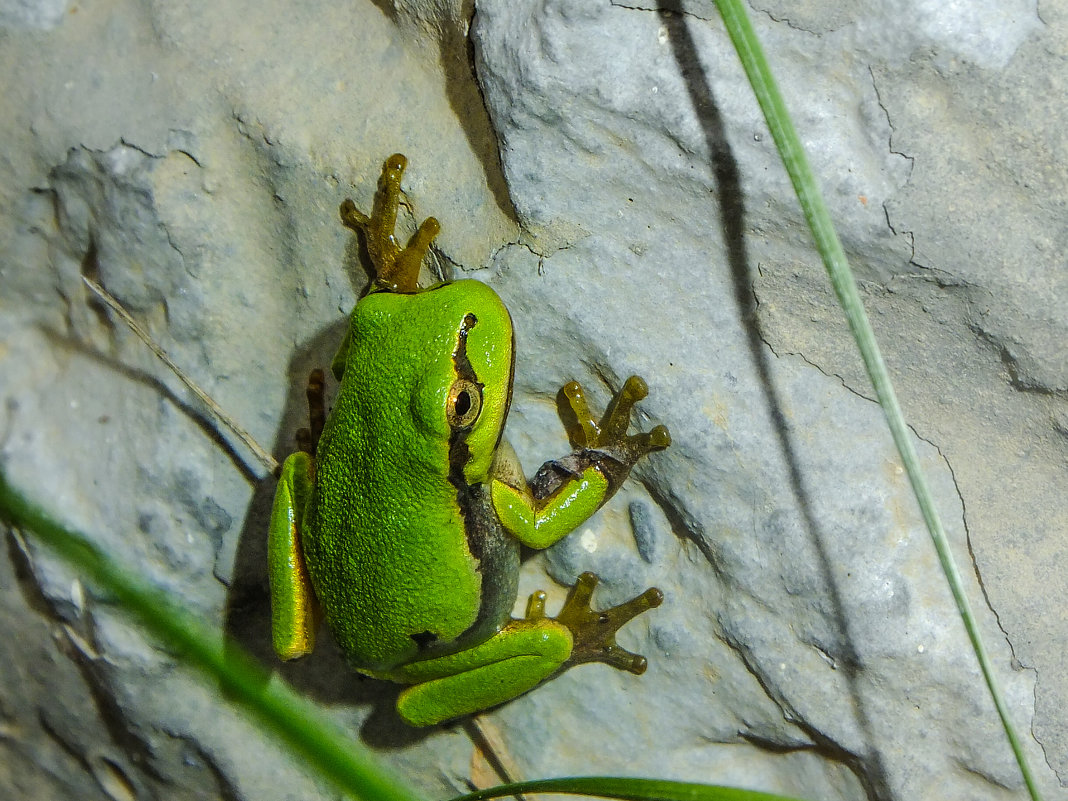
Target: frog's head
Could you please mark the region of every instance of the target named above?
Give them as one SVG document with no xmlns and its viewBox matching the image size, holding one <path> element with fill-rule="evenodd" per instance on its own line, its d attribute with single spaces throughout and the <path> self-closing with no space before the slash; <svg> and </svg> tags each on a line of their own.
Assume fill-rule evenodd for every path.
<svg viewBox="0 0 1068 801">
<path fill-rule="evenodd" d="M 431 291 L 448 297 L 440 306 L 449 310 L 446 326 L 453 344 L 451 355 L 451 373 L 444 401 L 445 418 L 449 428 L 450 473 L 461 470 L 466 484 L 482 483 L 487 480 L 495 452 L 500 441 L 511 398 L 514 366 L 514 334 L 510 315 L 500 298 L 490 287 L 475 280 L 463 280 L 442 285 Z"/>
<path fill-rule="evenodd" d="M 430 469 L 448 474 L 451 481 L 475 484 L 486 481 L 502 432 L 511 397 L 514 345 L 511 318 L 499 296 L 489 286 L 474 280 L 460 280 L 409 293 L 373 292 L 359 303 L 354 318 L 356 347 L 377 342 L 373 352 L 350 354 L 352 368 L 377 375 L 368 402 L 375 406 L 366 412 L 376 417 L 394 416 L 408 421 L 413 457 L 431 459 Z"/>
<path fill-rule="evenodd" d="M 495 291 L 475 280 L 447 282 L 422 290 L 418 286 L 419 269 L 440 226 L 435 218 L 427 218 L 404 248 L 397 243 L 394 230 L 401 191 L 400 184 L 408 159 L 397 153 L 385 160 L 370 217 L 360 212 L 351 199 L 340 204 L 342 224 L 363 234 L 372 264 L 374 289 L 354 309 L 344 372 L 354 395 L 360 395 L 364 418 L 376 420 L 391 444 L 435 471 L 447 470 L 450 481 L 471 484 L 486 481 L 501 435 L 511 396 L 514 345 L 511 318 Z"/>
</svg>

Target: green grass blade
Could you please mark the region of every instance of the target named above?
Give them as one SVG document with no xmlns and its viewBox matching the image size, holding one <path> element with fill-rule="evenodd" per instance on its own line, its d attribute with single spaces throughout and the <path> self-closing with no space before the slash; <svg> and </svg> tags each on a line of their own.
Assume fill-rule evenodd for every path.
<svg viewBox="0 0 1068 801">
<path fill-rule="evenodd" d="M 452 799 L 452 801 L 481 801 L 492 798 L 533 793 L 563 793 L 621 799 L 628 801 L 799 801 L 790 797 L 729 787 L 651 779 L 611 777 L 571 777 L 520 782 L 481 790 Z"/>
<path fill-rule="evenodd" d="M 1032 798 L 1037 801 L 1040 797 L 982 640 L 941 522 L 923 474 L 881 354 L 859 296 L 855 281 L 825 205 L 818 185 L 741 0 L 717 0 L 718 8 L 750 82 L 795 190 L 839 301 L 845 313 L 905 468 L 995 706 Z"/>
<path fill-rule="evenodd" d="M 218 633 L 197 623 L 195 617 L 112 561 L 83 536 L 57 524 L 12 489 L 0 471 L 0 518 L 14 527 L 31 532 L 79 570 L 85 578 L 112 597 L 147 630 L 169 646 L 178 650 L 184 661 L 218 682 L 224 692 L 251 712 L 266 729 L 274 733 L 300 760 L 353 797 L 377 801 L 418 801 L 419 796 L 379 764 L 365 748 L 341 732 L 335 723 L 285 686 L 270 680 L 270 675 L 247 654 L 219 641 Z"/>
</svg>

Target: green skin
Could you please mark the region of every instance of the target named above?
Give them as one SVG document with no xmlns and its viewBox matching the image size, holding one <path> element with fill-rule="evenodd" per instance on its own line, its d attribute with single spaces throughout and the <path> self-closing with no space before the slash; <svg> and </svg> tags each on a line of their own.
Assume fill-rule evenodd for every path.
<svg viewBox="0 0 1068 801">
<path fill-rule="evenodd" d="M 662 425 L 647 434 L 627 435 L 631 407 L 646 394 L 645 383 L 630 377 L 599 421 L 592 418 L 579 385 L 573 382 L 561 389 L 561 404 L 572 419 L 567 432 L 576 451 L 562 460 L 547 462 L 530 483 L 502 433 L 511 397 L 514 341 L 510 315 L 493 289 L 468 279 L 417 289 L 418 268 L 439 225 L 429 218 L 405 249 L 392 238 L 405 159 L 397 154 L 386 161 L 371 217 L 365 217 L 348 201 L 341 206 L 343 223 L 363 232 L 376 270 L 376 289 L 358 302 L 332 368 L 341 385 L 316 445 L 285 460 L 275 498 L 268 544 L 274 646 L 284 660 L 309 653 L 322 615 L 352 666 L 363 674 L 407 684 L 397 703 L 401 716 L 412 725 L 429 725 L 486 709 L 516 697 L 571 665 L 598 660 L 638 674 L 645 670 L 645 659 L 617 646 L 614 633 L 627 621 L 662 601 L 655 588 L 615 608 L 595 613 L 588 604 L 598 577 L 583 573 L 556 619 L 545 617 L 543 592 L 532 595 L 524 619 L 510 618 L 517 592 L 520 545 L 545 549 L 585 521 L 619 488 L 637 458 L 671 443 Z"/>
</svg>

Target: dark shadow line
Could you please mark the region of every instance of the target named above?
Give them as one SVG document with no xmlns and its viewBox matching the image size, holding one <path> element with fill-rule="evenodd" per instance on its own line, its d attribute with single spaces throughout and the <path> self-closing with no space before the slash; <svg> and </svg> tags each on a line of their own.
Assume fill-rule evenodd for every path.
<svg viewBox="0 0 1068 801">
<path fill-rule="evenodd" d="M 866 754 L 851 754 L 839 749 L 839 759 L 850 768 L 862 784 L 869 799 L 875 800 L 892 798 L 884 762 L 880 753 L 875 749 L 871 721 L 865 713 L 857 682 L 860 659 L 849 633 L 843 601 L 831 569 L 831 559 L 824 545 L 824 535 L 812 511 L 802 472 L 771 371 L 770 356 L 760 332 L 756 298 L 753 289 L 754 272 L 750 265 L 744 236 L 745 204 L 739 169 L 730 147 L 721 113 L 699 60 L 697 48 L 678 0 L 658 0 L 659 16 L 665 27 L 672 52 L 705 138 L 719 202 L 720 220 L 736 305 L 746 338 L 749 353 L 763 391 L 767 413 L 772 423 L 787 470 L 790 487 L 807 534 L 814 546 L 823 585 L 826 589 L 840 634 L 839 666 L 849 683 L 859 726 L 864 733 Z"/>
<path fill-rule="evenodd" d="M 460 128 L 483 172 L 487 187 L 498 208 L 510 223 L 518 225 L 518 218 L 504 174 L 499 140 L 478 74 L 475 42 L 471 35 L 475 22 L 475 0 L 461 0 L 453 5 L 451 12 L 442 16 L 435 27 L 439 62 L 444 80 L 445 97 L 457 120 Z M 398 29 L 412 24 L 413 18 L 399 12 L 394 0 L 370 0 Z"/>
<path fill-rule="evenodd" d="M 253 455 L 243 455 L 244 447 L 234 444 L 219 431 L 217 419 L 209 409 L 203 408 L 200 403 L 187 401 L 173 391 L 160 379 L 141 369 L 132 367 L 95 349 L 81 341 L 58 332 L 46 326 L 41 326 L 40 330 L 54 345 L 74 351 L 91 360 L 108 367 L 129 380 L 143 384 L 168 400 L 176 409 L 199 427 L 206 438 L 220 448 L 228 457 L 236 469 L 252 486 L 264 480 L 253 466 L 264 467 Z"/>
</svg>

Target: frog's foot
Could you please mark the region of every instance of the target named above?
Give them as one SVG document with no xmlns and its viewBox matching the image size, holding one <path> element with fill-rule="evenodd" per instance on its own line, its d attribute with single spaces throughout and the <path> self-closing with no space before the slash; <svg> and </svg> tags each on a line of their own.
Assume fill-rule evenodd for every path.
<svg viewBox="0 0 1068 801">
<path fill-rule="evenodd" d="M 539 503 L 558 494 L 562 488 L 581 479 L 591 467 L 597 470 L 608 484 L 599 490 L 598 506 L 612 496 L 624 482 L 633 466 L 642 456 L 669 447 L 671 439 L 666 427 L 660 424 L 647 433 L 627 434 L 631 410 L 636 402 L 648 394 L 647 384 L 638 376 L 631 376 L 609 404 L 600 420 L 593 419 L 581 385 L 573 380 L 560 389 L 557 400 L 559 412 L 574 451 L 567 456 L 544 463 L 528 483 L 531 494 Z"/>
<path fill-rule="evenodd" d="M 578 382 L 572 380 L 560 390 L 563 406 L 573 419 L 565 421 L 572 446 L 578 448 L 606 450 L 631 465 L 643 455 L 666 448 L 672 440 L 665 426 L 659 424 L 651 432 L 628 435 L 630 415 L 635 403 L 648 395 L 648 387 L 645 381 L 637 376 L 630 376 L 609 404 L 599 422 L 593 418 L 586 400 L 584 390 Z"/>
<path fill-rule="evenodd" d="M 543 477 L 540 473 L 532 482 L 537 496 L 541 483 L 550 482 L 558 473 L 578 475 L 587 464 L 594 464 L 608 480 L 613 493 L 620 486 L 635 463 L 644 455 L 666 448 L 672 442 L 667 428 L 660 424 L 647 433 L 628 434 L 631 410 L 636 402 L 647 396 L 648 388 L 644 380 L 632 375 L 610 402 L 603 416 L 598 421 L 592 416 L 582 386 L 574 380 L 562 387 L 558 395 L 558 407 L 572 446 L 577 450 L 570 456 L 547 465 L 543 469 L 550 468 Z"/>
<path fill-rule="evenodd" d="M 309 407 L 309 427 L 299 429 L 296 433 L 297 446 L 299 450 L 315 456 L 317 448 L 325 423 L 325 382 L 324 371 L 319 368 L 314 368 L 309 375 L 306 391 L 306 395 Z"/>
<path fill-rule="evenodd" d="M 400 181 L 407 164 L 406 156 L 395 154 L 385 161 L 374 200 L 372 214 L 368 216 L 359 211 L 351 199 L 344 200 L 340 207 L 340 216 L 344 225 L 355 231 L 362 231 L 366 236 L 366 245 L 376 273 L 374 280 L 379 287 L 394 292 L 417 292 L 418 273 L 432 240 L 440 232 L 440 225 L 434 217 L 425 219 L 406 246 L 402 248 L 395 239 L 395 228 L 401 190 Z"/>
<path fill-rule="evenodd" d="M 644 673 L 648 664 L 645 657 L 628 651 L 616 643 L 615 634 L 622 626 L 641 613 L 659 606 L 663 600 L 663 593 L 657 588 L 648 589 L 640 595 L 619 605 L 600 612 L 594 611 L 590 605 L 593 591 L 600 578 L 591 571 L 581 574 L 569 593 L 561 610 L 555 619 L 571 631 L 574 642 L 572 652 L 561 669 L 589 662 L 602 662 L 637 675 Z M 545 594 L 539 591 L 530 596 L 527 609 L 527 620 L 545 618 L 544 604 Z"/>
</svg>

